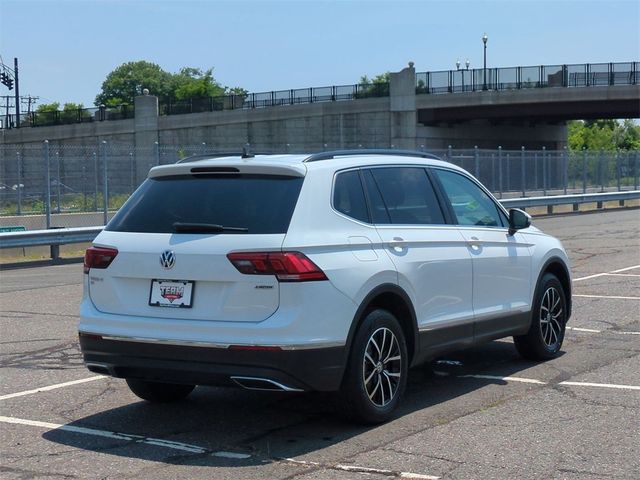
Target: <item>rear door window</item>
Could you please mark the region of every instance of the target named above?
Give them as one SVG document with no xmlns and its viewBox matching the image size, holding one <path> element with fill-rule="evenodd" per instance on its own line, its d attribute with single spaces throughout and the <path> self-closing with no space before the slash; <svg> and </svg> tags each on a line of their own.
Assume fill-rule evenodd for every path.
<svg viewBox="0 0 640 480">
<path fill-rule="evenodd" d="M 370 222 L 359 172 L 356 170 L 351 171 L 342 172 L 337 175 L 334 188 L 333 201 L 333 205 L 336 210 L 352 218 L 365 222 Z"/>
<path fill-rule="evenodd" d="M 173 176 L 150 178 L 145 181 L 118 212 L 107 226 L 105 230 L 129 232 L 160 233 L 175 233 L 174 223 L 197 224 L 209 224 L 246 229 L 237 233 L 260 234 L 286 234 L 304 178 L 267 175 L 216 174 L 203 175 Z"/>
<path fill-rule="evenodd" d="M 379 193 L 391 224 L 412 224 L 425 225 L 446 223 L 441 209 L 430 181 L 424 169 L 417 167 L 391 167 L 387 168 L 371 168 L 373 183 L 368 187 L 368 191 L 374 190 L 370 196 L 376 196 L 374 184 Z"/>
</svg>

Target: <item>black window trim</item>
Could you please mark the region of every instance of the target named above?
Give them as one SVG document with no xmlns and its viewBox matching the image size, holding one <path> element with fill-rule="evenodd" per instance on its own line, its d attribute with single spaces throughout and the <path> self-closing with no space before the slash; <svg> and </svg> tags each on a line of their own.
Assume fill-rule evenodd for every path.
<svg viewBox="0 0 640 480">
<path fill-rule="evenodd" d="M 347 219 L 369 227 L 373 226 L 371 210 L 368 197 L 362 176 L 362 167 L 352 167 L 334 172 L 331 191 L 330 194 L 331 201 L 330 202 L 331 209 L 337 214 Z M 341 174 L 351 172 L 353 171 L 357 172 L 358 176 L 365 200 L 365 205 L 367 212 L 367 217 L 368 221 L 366 222 L 346 214 L 347 213 L 342 212 L 336 208 L 334 203 L 335 197 L 335 190 L 337 177 Z"/>
<path fill-rule="evenodd" d="M 439 166 L 429 166 L 427 170 L 431 170 L 431 175 L 436 185 L 440 195 L 442 195 L 451 216 L 452 224 L 458 227 L 477 228 L 503 229 L 508 228 L 508 221 L 509 215 L 506 209 L 500 202 L 496 201 L 487 188 L 474 178 L 467 174 L 466 172 Z M 457 217 L 441 182 L 434 170 L 441 170 L 460 175 L 469 180 L 483 191 L 487 195 L 489 199 L 496 207 L 498 211 L 498 216 L 502 224 L 497 226 L 481 225 L 464 225 L 457 223 Z M 501 211 L 503 215 L 499 215 Z"/>
<path fill-rule="evenodd" d="M 333 211 L 337 214 L 357 223 L 372 227 L 406 226 L 415 227 L 435 227 L 445 225 L 455 225 L 455 217 L 449 209 L 451 208 L 442 191 L 437 177 L 430 172 L 430 166 L 417 164 L 376 164 L 345 168 L 334 172 L 332 186 L 330 196 L 331 200 L 330 205 Z M 387 212 L 389 223 L 373 223 L 372 206 L 371 201 L 364 177 L 365 172 L 381 168 L 415 168 L 423 170 L 427 178 L 427 182 L 432 188 L 445 223 L 441 224 L 402 224 L 392 223 L 390 216 L 382 195 L 376 181 L 375 176 L 371 175 Z M 357 171 L 359 176 L 361 187 L 364 194 L 368 218 L 368 222 L 352 217 L 343 212 L 339 211 L 334 204 L 336 180 L 339 174 L 350 172 L 351 171 Z"/>
</svg>

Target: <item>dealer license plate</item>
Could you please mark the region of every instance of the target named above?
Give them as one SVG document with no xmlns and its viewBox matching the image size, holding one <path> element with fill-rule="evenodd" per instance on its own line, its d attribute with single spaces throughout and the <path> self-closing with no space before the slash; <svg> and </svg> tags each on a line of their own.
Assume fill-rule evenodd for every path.
<svg viewBox="0 0 640 480">
<path fill-rule="evenodd" d="M 192 302 L 194 283 L 193 281 L 171 280 L 157 280 L 153 279 L 151 283 L 151 288 L 149 302 L 150 306 L 170 307 L 179 308 L 191 308 Z"/>
</svg>

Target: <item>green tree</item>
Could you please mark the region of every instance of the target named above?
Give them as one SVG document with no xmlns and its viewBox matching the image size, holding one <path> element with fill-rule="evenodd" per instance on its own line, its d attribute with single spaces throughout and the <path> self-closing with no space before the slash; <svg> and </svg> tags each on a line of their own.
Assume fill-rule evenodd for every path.
<svg viewBox="0 0 640 480">
<path fill-rule="evenodd" d="M 636 125 L 632 120 L 625 120 L 621 122 L 616 120 L 606 119 L 607 120 L 571 121 L 568 125 L 568 142 L 570 150 L 604 150 L 608 151 L 619 150 L 634 150 L 640 148 L 640 126 Z"/>
<path fill-rule="evenodd" d="M 162 98 L 171 96 L 174 85 L 172 74 L 165 71 L 158 65 L 147 61 L 137 61 L 124 63 L 108 74 L 102 85 L 101 91 L 96 97 L 95 101 L 96 105 L 113 106 L 123 104 L 132 104 L 135 96 L 142 94 L 143 89 L 147 88 L 151 93 Z"/>
<path fill-rule="evenodd" d="M 60 118 L 63 123 L 74 123 L 78 121 L 86 120 L 90 118 L 90 114 L 84 110 L 84 106 L 82 103 L 78 104 L 72 102 L 68 102 L 64 104 L 60 117 Z"/>
<path fill-rule="evenodd" d="M 41 104 L 37 107 L 36 111 L 37 113 L 50 112 L 56 112 L 60 110 L 60 103 L 58 102 L 53 102 L 51 103 L 45 104 Z"/>
<path fill-rule="evenodd" d="M 192 98 L 197 98 L 221 96 L 225 94 L 225 88 L 221 86 L 213 77 L 213 69 L 209 69 L 203 72 L 201 69 L 189 67 L 183 67 L 178 73 L 173 75 L 172 82 L 173 92 L 173 97 L 178 100 L 186 100 Z"/>
<path fill-rule="evenodd" d="M 362 76 L 358 84 L 358 91 L 356 97 L 357 98 L 377 97 L 388 96 L 389 94 L 390 72 L 385 72 L 385 73 L 377 75 L 370 80 L 366 74 Z"/>
<path fill-rule="evenodd" d="M 132 104 L 135 96 L 142 94 L 146 87 L 152 95 L 156 95 L 163 101 L 177 101 L 198 98 L 215 97 L 229 94 L 246 95 L 246 90 L 238 87 L 230 88 L 221 86 L 213 76 L 213 68 L 206 70 L 190 67 L 183 67 L 176 73 L 165 72 L 159 65 L 144 61 L 124 63 L 108 74 L 102 85 L 101 91 L 96 97 L 96 105 L 113 106 L 123 104 Z"/>
</svg>

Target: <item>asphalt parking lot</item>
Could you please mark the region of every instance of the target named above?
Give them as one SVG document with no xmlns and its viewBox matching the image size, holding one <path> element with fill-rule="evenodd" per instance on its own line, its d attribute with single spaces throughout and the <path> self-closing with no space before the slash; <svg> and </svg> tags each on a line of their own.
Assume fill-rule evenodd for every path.
<svg viewBox="0 0 640 480">
<path fill-rule="evenodd" d="M 99 478 L 172 479 L 176 478 L 255 479 L 379 479 L 560 478 L 565 479 L 640 478 L 640 209 L 538 218 L 534 224 L 562 239 L 573 263 L 574 310 L 560 358 L 539 365 L 519 359 L 510 340 L 498 341 L 441 358 L 411 372 L 407 394 L 396 420 L 377 427 L 354 426 L 338 417 L 328 394 L 263 394 L 236 389 L 199 387 L 186 401 L 170 405 L 148 405 L 130 393 L 123 381 L 97 376 L 85 370 L 77 346 L 76 329 L 82 267 L 76 264 L 0 271 L 0 477 L 4 479 L 56 478 Z"/>
</svg>

